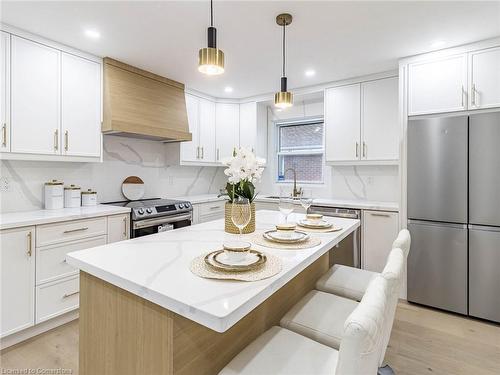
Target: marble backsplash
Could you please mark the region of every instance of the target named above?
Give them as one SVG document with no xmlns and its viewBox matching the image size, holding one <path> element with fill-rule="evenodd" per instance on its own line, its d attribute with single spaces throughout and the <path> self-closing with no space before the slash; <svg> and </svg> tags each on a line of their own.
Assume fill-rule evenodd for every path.
<svg viewBox="0 0 500 375">
<path fill-rule="evenodd" d="M 99 202 L 106 202 L 125 199 L 121 192 L 121 183 L 128 176 L 135 175 L 140 177 L 145 183 L 145 197 L 169 197 L 213 193 L 218 193 L 220 188 L 224 186 L 226 179 L 222 168 L 214 167 L 196 167 L 173 165 L 168 165 L 166 156 L 167 148 L 163 143 L 116 136 L 105 136 L 103 147 L 103 163 L 93 163 L 53 162 L 29 161 L 0 161 L 0 185 L 1 191 L 0 212 L 24 211 L 43 208 L 43 184 L 47 181 L 53 179 L 63 180 L 65 184 L 75 184 L 85 189 L 91 188 L 97 190 Z"/>
</svg>

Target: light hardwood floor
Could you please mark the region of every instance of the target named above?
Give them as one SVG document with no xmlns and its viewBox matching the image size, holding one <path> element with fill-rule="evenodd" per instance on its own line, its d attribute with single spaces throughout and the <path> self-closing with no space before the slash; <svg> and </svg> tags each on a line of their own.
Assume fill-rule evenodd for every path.
<svg viewBox="0 0 500 375">
<path fill-rule="evenodd" d="M 423 374 L 456 375 L 500 375 L 500 325 L 467 318 L 401 302 L 398 308 L 386 359 L 398 375 L 419 375 Z M 71 369 L 73 374 L 78 374 L 78 322 L 74 321 L 25 342 L 4 350 L 0 355 L 0 365 L 1 369 L 24 368 L 58 368 Z"/>
</svg>

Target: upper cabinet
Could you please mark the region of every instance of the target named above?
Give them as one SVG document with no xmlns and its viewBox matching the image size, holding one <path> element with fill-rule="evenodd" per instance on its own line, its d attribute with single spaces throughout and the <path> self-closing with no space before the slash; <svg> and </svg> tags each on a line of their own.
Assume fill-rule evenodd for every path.
<svg viewBox="0 0 500 375">
<path fill-rule="evenodd" d="M 469 64 L 470 68 L 469 79 L 470 92 L 469 99 L 469 109 L 475 109 L 496 107 L 500 106 L 500 47 L 473 52 L 469 54 Z"/>
<path fill-rule="evenodd" d="M 11 37 L 11 132 L 11 151 L 18 153 L 45 154 L 61 154 L 60 142 L 61 138 L 60 125 L 60 82 L 61 72 L 60 68 L 61 54 L 59 50 L 16 36 Z"/>
<path fill-rule="evenodd" d="M 10 34 L 1 31 L 0 48 L 0 106 L 1 136 L 0 151 L 10 151 Z"/>
<path fill-rule="evenodd" d="M 239 104 L 221 103 L 216 103 L 216 158 L 219 162 L 222 158 L 232 157 L 234 149 L 239 147 Z"/>
<path fill-rule="evenodd" d="M 396 164 L 399 159 L 398 93 L 398 77 L 393 77 L 330 88 L 325 90 L 325 136 L 326 162 L 330 164 Z"/>
<path fill-rule="evenodd" d="M 62 53 L 62 118 L 63 154 L 77 156 L 90 156 L 99 157 L 101 152 L 101 135 L 100 131 L 101 123 L 101 70 L 99 64 L 67 53 Z"/>
<path fill-rule="evenodd" d="M 430 113 L 436 113 L 457 111 L 466 109 L 467 67 L 467 58 L 466 54 L 460 54 L 431 61 L 427 61 L 410 64 L 408 69 L 409 83 L 409 115 L 416 115 Z"/>
<path fill-rule="evenodd" d="M 205 163 L 212 163 L 216 161 L 216 149 L 215 145 L 216 135 L 216 104 L 206 99 L 200 99 L 199 108 L 200 117 L 199 124 L 199 144 L 200 148 L 199 153 L 200 160 Z"/>
<path fill-rule="evenodd" d="M 0 149 L 2 159 L 81 161 L 100 161 L 102 143 L 101 130 L 102 96 L 101 83 L 101 60 L 74 51 L 58 49 L 65 48 L 48 41 L 44 41 L 37 37 L 32 40 L 26 37 L 2 32 L 1 65 L 1 103 L 2 141 Z"/>
<path fill-rule="evenodd" d="M 186 94 L 185 97 L 189 131 L 192 135 L 192 140 L 190 141 L 182 142 L 180 145 L 180 160 L 187 162 L 194 162 L 198 161 L 199 157 L 199 98 L 192 95 Z"/>
</svg>

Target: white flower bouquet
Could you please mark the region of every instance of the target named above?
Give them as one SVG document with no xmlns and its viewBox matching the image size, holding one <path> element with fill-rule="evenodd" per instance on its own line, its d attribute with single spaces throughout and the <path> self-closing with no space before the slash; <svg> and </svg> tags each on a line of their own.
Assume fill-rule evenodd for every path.
<svg viewBox="0 0 500 375">
<path fill-rule="evenodd" d="M 256 196 L 254 183 L 260 180 L 264 169 L 263 166 L 264 163 L 262 159 L 257 158 L 252 151 L 243 147 L 235 150 L 234 149 L 233 156 L 222 160 L 222 163 L 227 166 L 224 172 L 227 177 L 228 175 L 228 182 L 226 185 L 226 192 L 229 197 L 229 202 L 233 201 L 234 197 L 238 196 L 249 199 L 250 203 L 254 200 Z"/>
</svg>

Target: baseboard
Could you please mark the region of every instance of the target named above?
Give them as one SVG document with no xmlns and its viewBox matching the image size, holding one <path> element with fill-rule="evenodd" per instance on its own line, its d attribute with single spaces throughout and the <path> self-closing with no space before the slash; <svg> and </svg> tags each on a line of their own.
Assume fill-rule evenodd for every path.
<svg viewBox="0 0 500 375">
<path fill-rule="evenodd" d="M 79 310 L 77 309 L 57 317 L 21 331 L 0 339 L 0 350 L 4 349 L 33 337 L 76 319 L 78 319 L 79 315 Z"/>
</svg>

